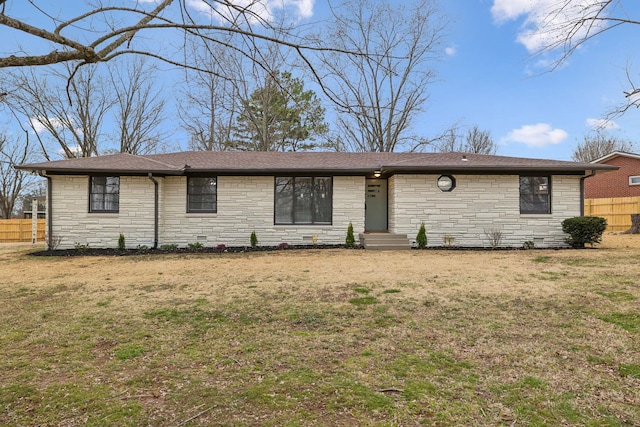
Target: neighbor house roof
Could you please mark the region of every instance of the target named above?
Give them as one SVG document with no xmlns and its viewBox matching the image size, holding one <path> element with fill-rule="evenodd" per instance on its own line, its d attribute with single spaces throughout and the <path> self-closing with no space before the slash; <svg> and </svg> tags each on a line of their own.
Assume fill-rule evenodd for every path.
<svg viewBox="0 0 640 427">
<path fill-rule="evenodd" d="M 362 153 L 340 152 L 253 152 L 235 151 L 209 152 L 183 152 L 147 155 L 134 155 L 122 153 L 95 157 L 70 159 L 19 165 L 19 169 L 49 174 L 102 174 L 135 175 L 151 173 L 157 175 L 183 175 L 191 173 L 210 173 L 232 175 L 271 175 L 279 173 L 300 173 L 369 175 L 376 171 L 389 175 L 398 172 L 433 173 L 524 173 L 528 172 L 583 173 L 587 171 L 597 171 L 616 170 L 615 166 L 554 160 L 536 159 L 464 153 Z"/>
<path fill-rule="evenodd" d="M 613 158 L 618 157 L 625 157 L 640 160 L 640 154 L 637 154 L 619 151 L 615 151 L 613 152 L 608 154 L 602 157 L 592 161 L 591 163 L 603 163 Z"/>
</svg>

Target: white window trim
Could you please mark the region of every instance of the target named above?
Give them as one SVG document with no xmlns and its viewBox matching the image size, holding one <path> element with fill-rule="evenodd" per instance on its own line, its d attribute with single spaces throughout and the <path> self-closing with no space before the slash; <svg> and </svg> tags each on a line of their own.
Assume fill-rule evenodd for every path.
<svg viewBox="0 0 640 427">
<path fill-rule="evenodd" d="M 635 175 L 637 176 L 629 176 L 629 185 L 632 186 L 640 185 L 640 175 Z M 637 181 L 638 182 L 633 182 L 634 177 Z"/>
</svg>

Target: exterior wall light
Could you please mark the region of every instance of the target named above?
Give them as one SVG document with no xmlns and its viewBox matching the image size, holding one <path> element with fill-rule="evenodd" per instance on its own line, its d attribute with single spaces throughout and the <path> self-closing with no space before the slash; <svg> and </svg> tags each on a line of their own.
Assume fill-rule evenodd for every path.
<svg viewBox="0 0 640 427">
<path fill-rule="evenodd" d="M 375 178 L 379 178 L 381 175 L 381 171 L 379 170 L 375 170 L 374 172 L 374 176 Z"/>
<path fill-rule="evenodd" d="M 454 177 L 450 175 L 440 175 L 437 179 L 437 187 L 443 192 L 451 192 L 456 186 L 456 181 Z"/>
</svg>

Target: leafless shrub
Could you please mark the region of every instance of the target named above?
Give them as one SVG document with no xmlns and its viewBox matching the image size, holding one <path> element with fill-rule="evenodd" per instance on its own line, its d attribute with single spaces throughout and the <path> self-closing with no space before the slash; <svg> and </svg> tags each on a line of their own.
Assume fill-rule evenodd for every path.
<svg viewBox="0 0 640 427">
<path fill-rule="evenodd" d="M 50 250 L 56 250 L 60 245 L 62 241 L 62 236 L 58 235 L 55 235 L 51 234 L 53 235 L 48 235 L 46 240 L 47 242 L 47 249 Z"/>
<path fill-rule="evenodd" d="M 496 248 L 500 246 L 504 237 L 503 232 L 497 229 L 486 229 L 485 228 L 484 233 L 488 240 L 490 245 L 492 248 Z"/>
</svg>

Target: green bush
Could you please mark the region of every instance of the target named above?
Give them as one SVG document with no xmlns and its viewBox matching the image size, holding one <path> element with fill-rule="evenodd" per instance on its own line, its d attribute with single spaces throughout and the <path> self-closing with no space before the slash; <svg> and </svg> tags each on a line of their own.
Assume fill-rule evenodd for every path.
<svg viewBox="0 0 640 427">
<path fill-rule="evenodd" d="M 349 248 L 354 247 L 355 245 L 355 240 L 353 226 L 351 222 L 350 222 L 348 226 L 347 233 L 345 241 L 345 246 Z"/>
<path fill-rule="evenodd" d="M 124 250 L 126 249 L 125 238 L 124 234 L 122 233 L 119 234 L 118 243 L 118 249 L 120 250 Z"/>
<path fill-rule="evenodd" d="M 250 243 L 251 247 L 256 247 L 258 243 L 257 235 L 256 235 L 255 231 L 253 231 L 250 236 Z"/>
<path fill-rule="evenodd" d="M 566 218 L 562 223 L 562 231 L 570 235 L 565 240 L 568 244 L 574 248 L 584 248 L 587 243 L 591 244 L 600 243 L 603 234 L 607 226 L 607 222 L 605 218 L 592 216 L 583 216 L 579 217 Z"/>
<path fill-rule="evenodd" d="M 426 231 L 424 223 L 421 223 L 421 227 L 420 225 L 419 231 L 416 237 L 416 243 L 419 249 L 420 248 L 425 248 L 427 245 L 427 240 Z"/>
<path fill-rule="evenodd" d="M 204 247 L 202 243 L 200 242 L 196 242 L 192 243 L 188 243 L 187 245 L 187 249 L 191 252 L 197 252 L 203 249 Z"/>
</svg>

